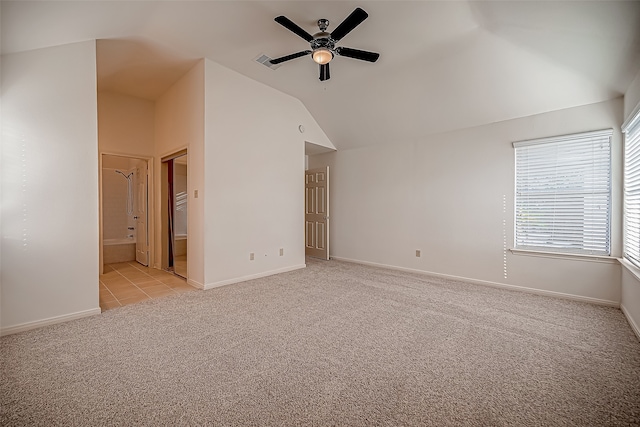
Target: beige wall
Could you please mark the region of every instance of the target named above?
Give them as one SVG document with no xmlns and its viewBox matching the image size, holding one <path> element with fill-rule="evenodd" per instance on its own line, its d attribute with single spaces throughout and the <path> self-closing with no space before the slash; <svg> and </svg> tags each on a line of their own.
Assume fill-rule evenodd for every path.
<svg viewBox="0 0 640 427">
<path fill-rule="evenodd" d="M 564 294 L 587 300 L 615 304 L 620 302 L 620 266 L 614 261 L 607 263 L 513 254 L 504 249 L 513 247 L 514 155 L 511 143 L 515 141 L 609 128 L 613 128 L 613 184 L 612 239 L 613 257 L 621 254 L 621 125 L 624 104 L 620 98 L 612 101 L 537 115 L 429 137 L 415 142 L 398 141 L 384 146 L 341 151 L 309 157 L 309 168 L 329 164 L 332 170 L 331 207 L 331 255 L 335 257 L 405 268 L 497 284 L 530 288 L 539 292 Z M 415 256 L 415 250 L 421 250 L 421 258 Z"/>
<path fill-rule="evenodd" d="M 2 276 L 1 272 L 2 266 L 2 245 L 0 241 L 0 334 L 2 330 Z M 3 123 L 2 112 L 2 103 L 0 100 L 0 135 L 3 135 L 2 130 Z M 0 173 L 0 203 L 2 200 L 2 173 Z M 1 223 L 2 225 L 2 218 L 3 210 L 4 209 L 0 208 L 0 237 L 2 230 Z M 0 83 L 2 80 L 2 55 L 0 55 Z M 4 164 L 3 163 L 2 156 L 2 146 L 0 142 L 0 165 Z M 0 21 L 1 23 L 1 16 Z"/>
<path fill-rule="evenodd" d="M 101 153 L 117 154 L 142 157 L 151 157 L 154 153 L 155 102 L 118 93 L 101 92 L 98 95 L 98 120 L 99 149 Z"/>
<path fill-rule="evenodd" d="M 98 244 L 98 165 L 96 75 L 96 50 L 94 41 L 90 41 L 2 56 L 2 110 L 3 114 L 2 155 L 2 261 L 1 269 L 2 333 L 9 333 L 42 325 L 100 313 L 98 302 L 99 253 Z"/>
<path fill-rule="evenodd" d="M 161 158 L 186 148 L 188 152 L 188 220 L 188 281 L 199 287 L 204 287 L 204 232 L 205 228 L 204 217 L 204 154 L 204 94 L 205 90 L 204 69 L 204 62 L 200 61 L 162 96 L 156 101 L 155 116 L 155 146 L 154 150 L 155 190 L 155 198 L 158 202 L 154 205 L 155 219 L 155 251 L 154 266 L 159 269 L 161 265 L 160 255 L 162 251 L 161 242 L 162 225 L 160 220 L 161 214 Z M 199 194 L 197 199 L 194 194 L 197 189 Z"/>
<path fill-rule="evenodd" d="M 623 260 L 622 272 L 621 301 L 621 307 L 626 316 L 639 339 L 640 339 L 640 269 Z"/>
<path fill-rule="evenodd" d="M 633 80 L 624 96 L 624 115 L 625 121 L 633 113 L 635 108 L 640 104 L 640 70 L 634 80 Z"/>
<path fill-rule="evenodd" d="M 206 60 L 206 96 L 205 147 L 206 177 L 205 278 L 208 288 L 302 267 L 305 265 L 303 232 L 304 170 L 304 144 L 306 139 L 328 140 L 315 121 L 298 100 L 219 65 Z M 299 127 L 302 123 L 306 131 L 300 134 Z M 284 256 L 279 256 L 279 248 L 284 248 Z M 250 260 L 250 253 L 255 253 L 255 260 Z"/>
</svg>

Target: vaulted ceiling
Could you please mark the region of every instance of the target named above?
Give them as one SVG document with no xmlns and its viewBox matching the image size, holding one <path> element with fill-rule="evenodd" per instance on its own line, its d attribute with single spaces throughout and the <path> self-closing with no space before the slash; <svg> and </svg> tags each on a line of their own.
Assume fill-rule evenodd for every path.
<svg viewBox="0 0 640 427">
<path fill-rule="evenodd" d="M 1 2 L 2 53 L 10 53 L 98 38 L 99 89 L 125 93 L 154 100 L 200 58 L 207 58 L 301 100 L 339 150 L 376 144 L 418 141 L 428 135 L 621 97 L 640 68 L 640 2 L 588 1 L 439 2 L 425 1 L 156 1 Z M 273 70 L 255 61 L 262 53 L 274 58 L 309 48 L 305 41 L 273 21 L 276 16 L 285 15 L 311 34 L 317 32 L 317 19 L 329 19 L 329 32 L 357 7 L 363 8 L 370 17 L 340 41 L 339 45 L 381 53 L 380 59 L 374 64 L 339 56 L 331 62 L 331 79 L 322 83 L 318 78 L 318 67 L 308 56 L 290 61 Z"/>
</svg>

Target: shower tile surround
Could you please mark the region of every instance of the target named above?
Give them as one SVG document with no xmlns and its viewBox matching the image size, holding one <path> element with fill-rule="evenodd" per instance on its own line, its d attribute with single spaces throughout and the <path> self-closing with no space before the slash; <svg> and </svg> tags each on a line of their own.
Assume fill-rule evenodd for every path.
<svg viewBox="0 0 640 427">
<path fill-rule="evenodd" d="M 128 180 L 121 174 L 116 172 L 117 168 L 103 168 L 103 232 L 105 240 L 112 239 L 123 239 L 130 235 L 134 236 L 135 222 L 133 212 L 128 211 L 128 203 L 135 203 L 135 194 L 130 195 L 133 200 L 129 200 L 128 187 Z M 133 173 L 135 169 L 122 169 L 123 174 L 128 175 Z M 133 181 L 131 189 L 135 192 L 136 187 Z"/>
<path fill-rule="evenodd" d="M 151 299 L 159 298 L 184 292 L 196 291 L 197 289 L 187 284 L 186 280 L 167 272 L 143 266 L 135 262 L 124 262 L 105 265 L 104 274 L 100 275 L 99 302 L 102 311 Z"/>
</svg>

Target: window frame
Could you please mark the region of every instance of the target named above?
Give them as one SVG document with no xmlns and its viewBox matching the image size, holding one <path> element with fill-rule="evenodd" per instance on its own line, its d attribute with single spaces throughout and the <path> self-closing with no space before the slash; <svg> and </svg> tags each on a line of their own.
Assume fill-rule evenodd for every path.
<svg viewBox="0 0 640 427">
<path fill-rule="evenodd" d="M 612 223 L 611 219 L 613 190 L 612 161 L 612 143 L 613 129 L 602 130 L 513 142 L 514 152 L 514 232 L 512 252 L 536 252 L 559 256 L 563 255 L 600 258 L 609 257 L 611 253 Z M 600 173 L 605 172 L 607 181 L 606 190 L 593 192 L 600 187 L 594 180 L 586 190 L 574 192 L 576 197 L 587 196 L 597 193 L 601 197 L 606 197 L 606 215 L 590 221 L 602 228 L 596 230 L 599 248 L 591 242 L 585 245 L 584 236 L 582 246 L 568 247 L 581 241 L 573 235 L 563 240 L 558 239 L 558 233 L 555 229 L 543 231 L 547 234 L 548 244 L 539 244 L 542 239 L 529 237 L 525 234 L 535 229 L 535 225 L 522 220 L 520 213 L 523 207 L 538 208 L 544 203 L 531 201 L 532 196 L 544 197 L 544 201 L 554 207 L 544 214 L 552 212 L 549 221 L 553 224 L 559 223 L 562 229 L 573 224 L 584 227 L 587 223 L 584 218 L 580 221 L 571 220 L 555 222 L 561 217 L 554 210 L 566 206 L 570 197 L 568 193 L 562 194 L 563 184 L 545 177 L 544 172 L 536 171 L 536 162 L 544 161 L 545 151 L 562 151 L 562 147 L 571 149 L 571 142 L 589 149 L 597 148 L 596 144 L 606 143 L 606 154 L 592 157 L 590 163 L 580 159 L 569 164 L 563 163 L 563 169 L 577 167 L 581 168 L 583 181 L 573 179 L 575 184 L 589 182 L 587 169 L 591 168 L 594 175 L 595 166 L 600 166 Z M 532 183 L 537 179 L 549 185 L 549 191 L 539 191 L 540 183 L 530 191 L 522 192 L 522 188 L 527 186 L 523 182 L 528 183 L 528 176 L 520 176 L 519 169 L 523 168 L 522 161 L 527 158 L 526 169 L 528 174 L 533 168 Z M 586 203 L 571 212 L 581 213 L 588 212 Z M 524 154 L 518 150 L 535 147 L 541 148 L 537 153 L 528 151 Z M 567 161 L 568 157 L 557 156 L 549 157 L 550 161 Z M 562 179 L 562 172 L 558 172 L 553 177 Z M 546 164 L 540 169 L 547 169 Z M 565 177 L 568 184 L 570 177 Z"/>
<path fill-rule="evenodd" d="M 623 239 L 623 250 L 622 258 L 634 266 L 640 269 L 640 243 L 639 241 L 634 249 L 635 253 L 630 256 L 629 251 L 630 229 L 629 231 L 630 218 L 628 213 L 629 209 L 629 200 L 630 196 L 640 197 L 640 188 L 635 189 L 631 195 L 628 187 L 640 184 L 639 176 L 630 183 L 629 178 L 630 172 L 628 155 L 631 150 L 629 146 L 632 143 L 636 144 L 633 149 L 635 155 L 633 172 L 636 173 L 640 172 L 640 103 L 622 126 L 621 129 L 623 136 L 623 190 L 622 217 Z M 640 221 L 637 221 L 635 230 L 632 231 L 637 235 L 640 235 Z M 633 206 L 640 211 L 640 200 Z M 635 132 L 630 136 L 628 132 Z"/>
</svg>

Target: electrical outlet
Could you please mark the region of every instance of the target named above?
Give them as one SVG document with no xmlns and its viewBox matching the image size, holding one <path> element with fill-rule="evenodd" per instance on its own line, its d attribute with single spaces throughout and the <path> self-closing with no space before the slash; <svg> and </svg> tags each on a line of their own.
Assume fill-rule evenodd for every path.
<svg viewBox="0 0 640 427">
<path fill-rule="evenodd" d="M 197 189 L 195 189 L 194 192 L 194 198 L 198 198 L 199 194 Z"/>
<path fill-rule="evenodd" d="M 421 252 L 420 250 L 416 250 L 415 252 L 416 256 L 415 254 L 416 257 L 421 257 Z"/>
<path fill-rule="evenodd" d="M 280 256 L 283 256 L 284 254 L 284 249 L 282 248 L 280 248 L 279 253 Z"/>
<path fill-rule="evenodd" d="M 250 260 L 252 260 L 253 262 L 254 258 L 254 253 L 250 253 Z"/>
</svg>

